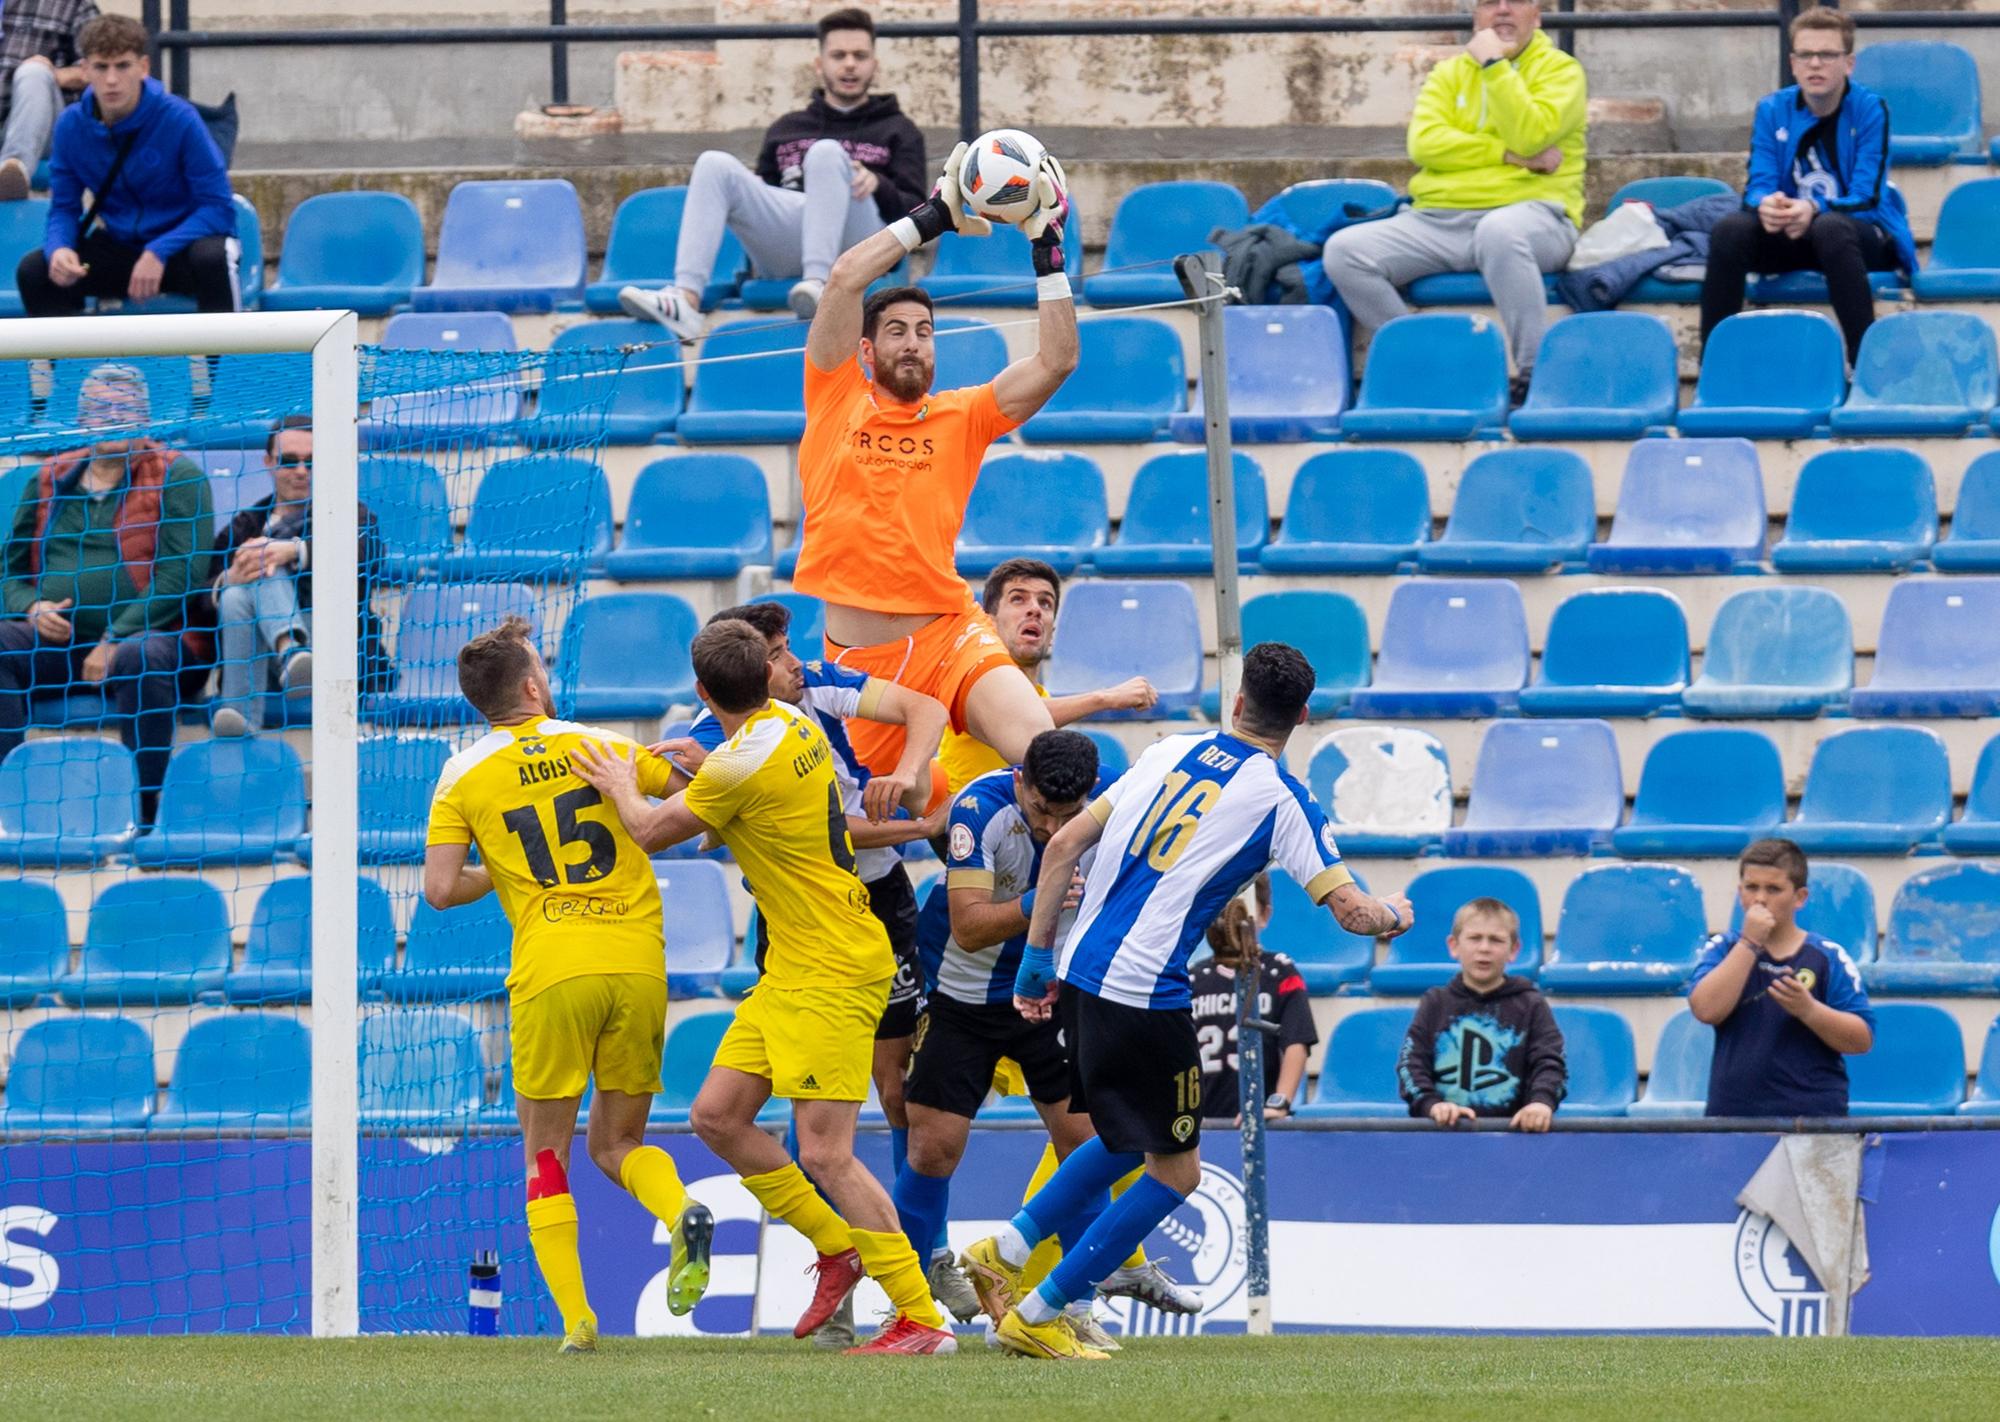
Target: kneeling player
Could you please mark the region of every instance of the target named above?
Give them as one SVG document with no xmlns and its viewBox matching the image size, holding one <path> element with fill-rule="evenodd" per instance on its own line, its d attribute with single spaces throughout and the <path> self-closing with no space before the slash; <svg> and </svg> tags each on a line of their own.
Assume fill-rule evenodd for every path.
<svg viewBox="0 0 2000 1422">
<path fill-rule="evenodd" d="M 649 858 L 593 789 L 569 774 L 568 753 L 587 739 L 623 741 L 610 733 L 555 719 L 547 673 L 523 620 L 516 618 L 466 644 L 457 658 L 461 692 L 492 724 L 491 732 L 446 762 L 434 795 L 424 870 L 424 895 L 436 910 L 469 904 L 496 888 L 514 933 L 508 986 L 514 1078 L 529 1173 L 527 1215 L 531 1248 L 564 1322 L 563 1352 L 595 1352 L 597 1333 L 578 1258 L 578 1217 L 566 1177 L 580 1099 L 593 1076 L 597 1084 L 586 1135 L 592 1161 L 671 1229 L 670 1311 L 686 1315 L 707 1287 L 713 1223 L 709 1210 L 689 1198 L 667 1153 L 643 1142 L 652 1094 L 658 1092 L 667 1001 L 661 901 Z M 661 793 L 672 767 L 632 746 L 635 786 Z M 482 865 L 466 863 L 476 843 Z"/>
<path fill-rule="evenodd" d="M 1315 675 L 1302 654 L 1287 645 L 1264 642 L 1247 653 L 1231 731 L 1175 736 L 1149 747 L 1130 771 L 1058 834 L 1045 852 L 1015 1003 L 1029 1020 L 1046 1020 L 1059 1002 L 1053 952 L 1061 895 L 1088 850 L 1106 840 L 1086 876 L 1084 899 L 1062 951 L 1059 1004 L 1072 1067 L 1071 1106 L 1089 1112 L 1098 1136 L 1071 1153 L 1051 1180 L 998 1236 L 975 1243 L 965 1258 L 976 1283 L 1015 1300 L 997 1330 L 1003 1347 L 1034 1358 L 1103 1358 L 1104 1353 L 1081 1346 L 1060 1318 L 1185 1199 L 1200 1180 L 1201 1060 L 1192 1017 L 1187 959 L 1218 910 L 1268 864 L 1284 868 L 1350 932 L 1394 936 L 1410 927 L 1407 899 L 1377 900 L 1360 891 L 1341 862 L 1331 829 L 1309 791 L 1284 769 L 1282 758 L 1291 733 L 1304 719 Z M 1143 1160 L 1146 1174 L 1087 1227 L 1056 1269 L 1033 1291 L 1022 1293 L 1019 1273 L 1040 1238 L 1076 1227 L 1100 1191 Z"/>
<path fill-rule="evenodd" d="M 707 626 L 690 646 L 698 689 L 728 736 L 683 790 L 655 807 L 643 796 L 631 761 L 585 747 L 571 752 L 580 773 L 611 800 L 636 841 L 650 852 L 710 832 L 731 849 L 770 928 L 762 978 L 739 1008 L 690 1113 L 703 1142 L 733 1168 L 768 1212 L 808 1236 L 818 1254 L 816 1296 L 794 1330 L 802 1338 L 827 1322 L 865 1272 L 879 1280 L 898 1314 L 861 1352 L 947 1354 L 957 1347 L 930 1298 L 923 1271 L 900 1231 L 889 1195 L 852 1153 L 857 1118 L 868 1087 L 874 1034 L 886 1003 L 895 966 L 885 933 L 867 907 L 826 736 L 801 712 L 768 696 L 770 646 L 754 627 L 732 619 Z M 755 1124 L 758 1111 L 774 1095 L 792 1101 L 803 1163 L 840 1210 L 830 1207 L 779 1143 Z"/>
</svg>

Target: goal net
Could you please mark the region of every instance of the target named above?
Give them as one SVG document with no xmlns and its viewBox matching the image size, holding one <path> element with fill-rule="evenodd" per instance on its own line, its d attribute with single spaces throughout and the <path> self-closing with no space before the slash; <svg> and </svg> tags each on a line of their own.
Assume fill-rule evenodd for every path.
<svg viewBox="0 0 2000 1422">
<path fill-rule="evenodd" d="M 484 352 L 448 322 L 418 350 L 359 344 L 351 313 L 14 320 L 0 326 L 0 508 L 7 517 L 0 659 L 0 1331 L 463 1331 L 469 1262 L 491 1250 L 510 1279 L 504 1331 L 541 1328 L 520 1209 L 521 1165 L 506 1042 L 509 933 L 494 901 L 439 914 L 419 894 L 429 793 L 444 759 L 485 729 L 456 691 L 455 654 L 466 639 L 517 614 L 531 623 L 566 709 L 586 652 L 581 590 L 612 534 L 602 443 L 616 376 L 631 355 L 614 347 Z"/>
</svg>

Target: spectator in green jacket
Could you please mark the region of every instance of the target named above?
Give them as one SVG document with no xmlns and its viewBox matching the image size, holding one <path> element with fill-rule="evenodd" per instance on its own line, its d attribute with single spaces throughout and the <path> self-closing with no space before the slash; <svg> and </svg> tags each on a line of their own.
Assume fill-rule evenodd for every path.
<svg viewBox="0 0 2000 1422">
<path fill-rule="evenodd" d="M 143 373 L 130 365 L 108 364 L 94 369 L 80 388 L 78 426 L 96 436 L 89 447 L 51 457 L 23 488 L 0 559 L 0 757 L 23 740 L 31 696 L 101 687 L 110 703 L 123 741 L 136 755 L 143 819 L 150 823 L 173 743 L 178 706 L 198 696 L 211 666 L 212 640 L 205 628 L 190 622 L 191 599 L 208 581 L 214 518 L 206 475 L 196 462 L 134 432 L 151 422 L 149 396 Z"/>
<path fill-rule="evenodd" d="M 1586 131 L 1586 81 L 1582 67 L 1542 32 L 1540 0 L 1478 0 L 1473 9 L 1474 34 L 1462 53 L 1435 66 L 1420 92 L 1408 135 L 1408 150 L 1419 171 L 1410 183 L 1412 209 L 1334 232 L 1322 257 L 1332 283 L 1358 322 L 1372 329 L 1409 311 L 1397 288 L 1430 273 L 1477 271 L 1483 276 L 1506 332 L 1515 373 L 1512 390 L 1517 404 L 1524 396 L 1545 323 L 1544 273 L 1560 269 L 1570 257 L 1582 218 Z"/>
</svg>

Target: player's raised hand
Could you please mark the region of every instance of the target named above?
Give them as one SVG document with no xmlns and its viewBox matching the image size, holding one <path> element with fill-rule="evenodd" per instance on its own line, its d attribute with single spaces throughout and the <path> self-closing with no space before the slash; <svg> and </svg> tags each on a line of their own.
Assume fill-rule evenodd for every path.
<svg viewBox="0 0 2000 1422">
<path fill-rule="evenodd" d="M 863 812 L 870 822 L 879 824 L 893 819 L 901 802 L 914 786 L 914 776 L 899 771 L 874 775 L 863 790 L 862 801 Z"/>
<path fill-rule="evenodd" d="M 691 737 L 675 737 L 649 745 L 648 750 L 653 754 L 668 759 L 690 775 L 697 772 L 707 757 L 708 750 Z"/>
<path fill-rule="evenodd" d="M 1033 207 L 1019 224 L 1021 231 L 1039 246 L 1053 229 L 1053 244 L 1059 252 L 1062 240 L 1062 228 L 1069 215 L 1067 178 L 1059 162 L 1052 154 L 1044 151 L 1036 172 L 1033 187 Z M 1060 270 L 1062 260 L 1057 256 L 1055 269 Z"/>
<path fill-rule="evenodd" d="M 615 799 L 622 794 L 638 794 L 636 763 L 615 749 L 593 740 L 585 740 L 571 750 L 569 758 L 577 775 L 608 798 Z"/>
</svg>

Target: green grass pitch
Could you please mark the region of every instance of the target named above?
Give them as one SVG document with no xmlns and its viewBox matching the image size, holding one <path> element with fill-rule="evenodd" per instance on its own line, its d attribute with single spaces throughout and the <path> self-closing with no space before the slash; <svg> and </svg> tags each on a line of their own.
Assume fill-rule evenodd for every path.
<svg viewBox="0 0 2000 1422">
<path fill-rule="evenodd" d="M 758 1419 L 883 1419 L 887 1422 L 949 1422 L 956 1418 L 1064 1418 L 1078 1422 L 1429 1418 L 1468 1422 L 1491 1418 L 1594 1419 L 1700 1418 L 1867 1422 L 1994 1417 L 2000 1392 L 2000 1343 L 1992 1340 L 1414 1337 L 1292 1336 L 1138 1340 L 1109 1362 L 1085 1365 L 1038 1364 L 989 1354 L 976 1344 L 958 1357 L 928 1360 L 831 1358 L 785 1340 L 608 1340 L 597 1357 L 556 1357 L 553 1340 L 386 1338 L 326 1342 L 262 1338 L 81 1338 L 0 1340 L 0 1394 L 7 1416 L 68 1419 L 201 1417 L 226 1422 L 303 1418 L 624 1419 L 748 1422 Z"/>
</svg>

